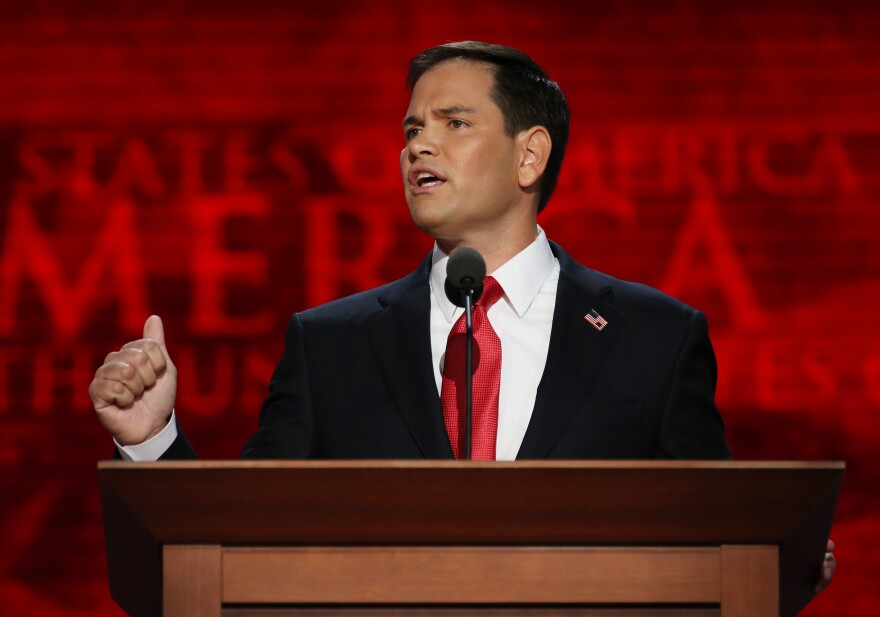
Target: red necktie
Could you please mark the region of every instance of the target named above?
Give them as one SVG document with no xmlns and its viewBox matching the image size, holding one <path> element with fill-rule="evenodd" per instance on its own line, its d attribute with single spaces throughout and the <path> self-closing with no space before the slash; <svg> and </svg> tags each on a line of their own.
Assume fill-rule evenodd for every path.
<svg viewBox="0 0 880 617">
<path fill-rule="evenodd" d="M 473 321 L 474 343 L 473 356 L 474 372 L 473 381 L 472 460 L 495 460 L 501 368 L 501 342 L 488 320 L 486 312 L 503 294 L 503 289 L 492 276 L 485 278 L 483 293 L 473 308 Z M 466 315 L 463 314 L 454 325 L 448 337 L 442 377 L 441 398 L 445 423 L 453 451 L 457 460 L 464 457 L 465 426 L 466 356 Z"/>
</svg>

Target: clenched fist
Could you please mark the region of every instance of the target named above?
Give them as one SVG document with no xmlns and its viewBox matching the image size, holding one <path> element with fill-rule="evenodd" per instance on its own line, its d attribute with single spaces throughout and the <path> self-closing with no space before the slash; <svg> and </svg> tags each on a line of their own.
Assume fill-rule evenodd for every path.
<svg viewBox="0 0 880 617">
<path fill-rule="evenodd" d="M 177 371 L 166 349 L 162 320 L 154 314 L 145 323 L 142 339 L 129 342 L 116 352 L 112 352 L 106 357 L 103 365 L 99 367 L 89 388 L 89 394 L 99 420 L 121 445 L 133 445 L 142 443 L 160 432 L 166 425 L 174 407 L 177 387 Z"/>
</svg>

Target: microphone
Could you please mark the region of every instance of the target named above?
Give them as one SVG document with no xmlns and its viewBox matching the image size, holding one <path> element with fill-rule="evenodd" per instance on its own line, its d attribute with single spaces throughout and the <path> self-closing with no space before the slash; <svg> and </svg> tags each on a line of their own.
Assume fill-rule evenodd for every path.
<svg viewBox="0 0 880 617">
<path fill-rule="evenodd" d="M 444 287 L 448 299 L 458 307 L 466 307 L 466 295 L 470 293 L 472 302 L 476 302 L 482 294 L 484 281 L 486 274 L 486 266 L 484 260 L 478 251 L 469 247 L 462 247 L 452 253 L 447 263 L 447 276 Z"/>
<path fill-rule="evenodd" d="M 472 459 L 472 435 L 473 369 L 473 303 L 477 301 L 483 292 L 483 284 L 486 274 L 486 264 L 479 252 L 469 247 L 462 247 L 451 254 L 447 264 L 447 275 L 444 287 L 448 299 L 457 306 L 465 308 L 466 322 L 466 341 L 465 418 L 464 457 L 467 461 Z"/>
</svg>

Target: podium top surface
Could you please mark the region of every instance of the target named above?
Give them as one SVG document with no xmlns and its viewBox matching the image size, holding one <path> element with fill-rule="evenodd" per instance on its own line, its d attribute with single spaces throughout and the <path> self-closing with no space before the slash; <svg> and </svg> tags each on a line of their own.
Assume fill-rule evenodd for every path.
<svg viewBox="0 0 880 617">
<path fill-rule="evenodd" d="M 443 544 L 650 545 L 708 545 L 720 543 L 784 543 L 803 520 L 824 509 L 828 527 L 844 469 L 843 462 L 685 461 L 542 461 L 488 462 L 430 461 L 214 461 L 135 463 L 117 461 L 98 463 L 105 506 L 134 513 L 158 542 L 208 542 L 232 545 L 343 545 L 368 542 L 378 545 Z"/>
<path fill-rule="evenodd" d="M 535 469 L 713 469 L 733 470 L 754 469 L 826 469 L 845 470 L 844 461 L 790 461 L 712 460 L 548 460 L 498 461 L 416 460 L 218 460 L 130 462 L 115 460 L 98 461 L 98 470 L 131 469 L 336 469 L 496 469 L 500 470 Z"/>
</svg>

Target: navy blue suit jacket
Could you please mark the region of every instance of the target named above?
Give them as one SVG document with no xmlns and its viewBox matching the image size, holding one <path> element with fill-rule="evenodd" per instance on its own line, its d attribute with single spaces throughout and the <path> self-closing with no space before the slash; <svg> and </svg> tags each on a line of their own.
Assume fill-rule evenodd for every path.
<svg viewBox="0 0 880 617">
<path fill-rule="evenodd" d="M 730 458 L 722 420 L 714 404 L 716 365 L 704 314 L 650 287 L 618 280 L 575 263 L 558 245 L 550 243 L 561 267 L 547 362 L 518 459 L 647 459 L 656 458 L 711 459 Z M 289 320 L 285 351 L 270 383 L 270 393 L 261 410 L 259 428 L 242 449 L 243 458 L 452 459 L 431 362 L 429 257 L 410 275 L 393 283 L 299 313 Z M 189 458 L 195 454 L 182 432 L 163 458 Z M 583 318 L 592 308 L 608 321 L 600 332 Z"/>
</svg>

